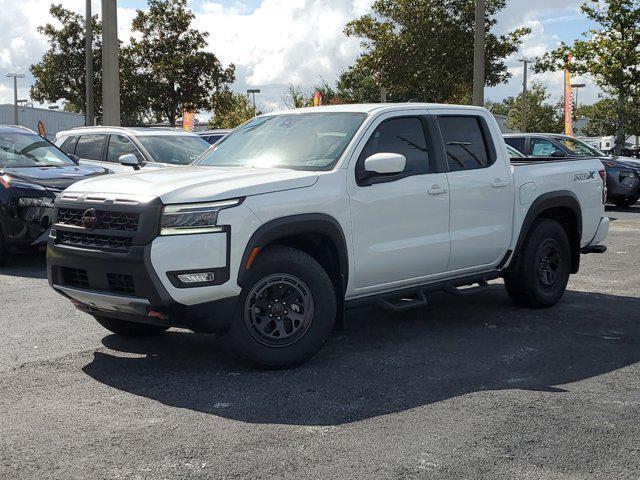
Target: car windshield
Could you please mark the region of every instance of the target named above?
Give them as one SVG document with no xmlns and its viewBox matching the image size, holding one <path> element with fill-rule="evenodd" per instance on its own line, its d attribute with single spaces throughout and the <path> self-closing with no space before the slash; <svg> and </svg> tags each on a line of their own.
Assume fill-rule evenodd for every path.
<svg viewBox="0 0 640 480">
<path fill-rule="evenodd" d="M 279 167 L 310 170 L 326 170 L 332 168 L 342 154 L 367 115 L 356 113 L 339 113 L 311 113 L 264 116 L 256 118 L 236 130 L 221 141 L 198 161 L 197 165 L 212 166 L 241 166 L 258 168 Z"/>
<path fill-rule="evenodd" d="M 75 165 L 74 161 L 46 140 L 39 136 L 31 133 L 0 133 L 0 167 L 50 167 L 68 165 Z"/>
<path fill-rule="evenodd" d="M 604 153 L 582 141 L 574 138 L 568 137 L 561 137 L 559 140 L 562 145 L 569 150 L 572 154 L 580 156 L 604 156 Z"/>
<path fill-rule="evenodd" d="M 210 144 L 200 137 L 193 135 L 141 135 L 136 137 L 156 162 L 177 165 L 186 165 L 190 164 L 209 148 Z"/>
</svg>

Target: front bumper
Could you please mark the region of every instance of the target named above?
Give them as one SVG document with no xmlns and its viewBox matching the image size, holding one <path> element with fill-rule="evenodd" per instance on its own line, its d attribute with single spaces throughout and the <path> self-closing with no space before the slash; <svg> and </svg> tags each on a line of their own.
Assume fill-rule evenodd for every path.
<svg viewBox="0 0 640 480">
<path fill-rule="evenodd" d="M 606 172 L 607 174 L 607 198 L 613 201 L 640 197 L 640 171 L 636 172 L 637 177 L 634 182 L 622 181 L 621 182 L 620 175 L 623 170 L 616 168 L 607 168 Z"/>
<path fill-rule="evenodd" d="M 19 207 L 2 205 L 0 208 L 0 226 L 6 245 L 13 248 L 22 249 L 44 246 L 47 244 L 48 233 L 53 213 L 53 208 L 45 207 Z"/>
<path fill-rule="evenodd" d="M 230 281 L 229 261 L 230 228 L 226 227 L 219 233 L 177 236 L 158 236 L 160 216 L 163 206 L 158 199 L 146 201 L 74 194 L 65 194 L 56 204 L 52 234 L 47 247 L 47 266 L 50 285 L 60 293 L 73 301 L 76 306 L 87 313 L 145 323 L 160 323 L 167 326 L 183 327 L 202 332 L 217 332 L 225 330 L 232 320 L 240 289 Z M 182 272 L 203 269 L 215 271 L 215 281 L 212 285 L 187 288 L 183 285 L 174 285 L 176 275 Z M 87 228 L 84 219 L 95 218 L 93 228 Z"/>
<path fill-rule="evenodd" d="M 221 332 L 227 330 L 234 316 L 238 297 L 234 296 L 194 305 L 185 305 L 173 299 L 150 265 L 151 245 L 134 247 L 128 253 L 114 253 L 95 251 L 50 243 L 47 250 L 47 264 L 49 283 L 57 291 L 72 301 L 81 310 L 92 315 L 100 315 L 134 322 L 158 324 L 170 327 L 181 327 L 200 332 Z"/>
</svg>

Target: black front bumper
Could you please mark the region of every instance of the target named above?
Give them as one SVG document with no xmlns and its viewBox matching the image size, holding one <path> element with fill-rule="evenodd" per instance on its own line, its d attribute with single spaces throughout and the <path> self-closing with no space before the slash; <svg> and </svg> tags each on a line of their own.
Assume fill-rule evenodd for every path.
<svg viewBox="0 0 640 480">
<path fill-rule="evenodd" d="M 156 274 L 150 260 L 151 244 L 158 234 L 162 204 L 157 200 L 139 205 L 119 204 L 110 200 L 87 204 L 86 199 L 74 199 L 64 194 L 62 199 L 57 201 L 53 219 L 52 235 L 47 246 L 47 266 L 49 282 L 52 287 L 73 301 L 78 308 L 90 314 L 137 322 L 160 324 L 166 326 L 185 328 L 200 332 L 220 332 L 228 329 L 234 315 L 238 296 L 191 306 L 176 302 L 170 295 Z M 83 217 L 90 209 L 98 221 L 94 229 L 83 228 Z"/>
<path fill-rule="evenodd" d="M 640 177 L 634 182 L 630 184 L 623 183 L 620 179 L 620 173 L 630 171 L 626 168 L 614 167 L 606 167 L 607 181 L 607 197 L 612 201 L 631 199 L 640 197 Z M 640 175 L 640 170 L 636 172 Z"/>
<path fill-rule="evenodd" d="M 75 303 L 77 307 L 89 314 L 142 323 L 160 324 L 165 326 L 186 328 L 198 332 L 217 333 L 227 330 L 234 316 L 238 297 L 232 297 L 192 306 L 181 304 L 172 299 L 151 267 L 150 258 L 151 245 L 132 247 L 129 252 L 119 253 L 89 250 L 63 245 L 56 245 L 52 240 L 47 249 L 47 266 L 49 282 L 52 287 Z"/>
</svg>

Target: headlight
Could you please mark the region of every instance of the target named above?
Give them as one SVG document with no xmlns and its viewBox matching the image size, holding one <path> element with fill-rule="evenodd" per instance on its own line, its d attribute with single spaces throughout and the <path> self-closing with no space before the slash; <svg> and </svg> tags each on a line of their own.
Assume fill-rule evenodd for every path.
<svg viewBox="0 0 640 480">
<path fill-rule="evenodd" d="M 219 211 L 228 208 L 236 206 L 241 202 L 241 199 L 234 199 L 218 202 L 172 205 L 164 206 L 161 223 L 161 235 L 195 234 L 217 232 L 223 230 L 216 225 Z"/>
<path fill-rule="evenodd" d="M 19 197 L 18 201 L 18 205 L 22 207 L 53 207 L 54 203 L 54 199 L 47 197 Z"/>
</svg>

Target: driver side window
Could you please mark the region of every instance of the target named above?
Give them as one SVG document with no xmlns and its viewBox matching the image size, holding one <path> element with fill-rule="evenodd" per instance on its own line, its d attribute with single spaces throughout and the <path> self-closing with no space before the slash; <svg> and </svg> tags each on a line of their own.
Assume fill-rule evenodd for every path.
<svg viewBox="0 0 640 480">
<path fill-rule="evenodd" d="M 431 170 L 425 133 L 421 119 L 417 117 L 403 117 L 385 120 L 375 129 L 360 155 L 356 164 L 356 178 L 362 178 L 364 171 L 364 163 L 367 158 L 377 153 L 393 153 L 403 155 L 406 159 L 405 172 L 388 180 L 397 180 L 408 176 L 429 173 Z"/>
<path fill-rule="evenodd" d="M 548 140 L 539 138 L 531 138 L 531 155 L 534 157 L 550 157 L 556 154 L 561 154 L 563 153 L 561 149 Z"/>
</svg>

